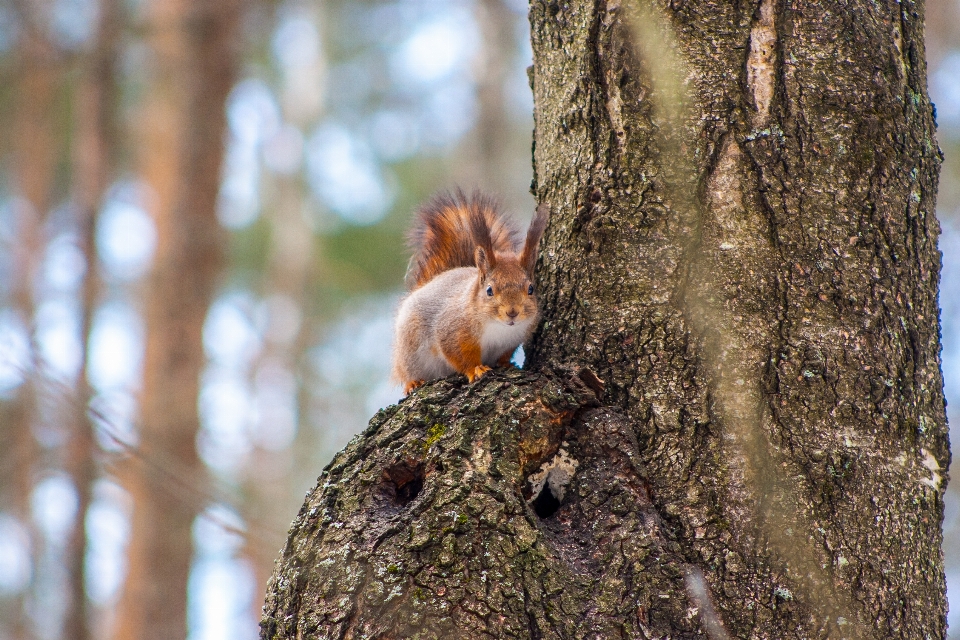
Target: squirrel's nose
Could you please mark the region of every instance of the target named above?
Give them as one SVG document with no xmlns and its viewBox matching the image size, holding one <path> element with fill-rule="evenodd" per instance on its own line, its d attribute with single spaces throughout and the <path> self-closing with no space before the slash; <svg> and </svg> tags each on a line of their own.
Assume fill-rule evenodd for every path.
<svg viewBox="0 0 960 640">
<path fill-rule="evenodd" d="M 507 312 L 507 316 L 511 319 L 515 319 L 519 314 L 519 310 L 512 308 L 510 308 Z"/>
</svg>

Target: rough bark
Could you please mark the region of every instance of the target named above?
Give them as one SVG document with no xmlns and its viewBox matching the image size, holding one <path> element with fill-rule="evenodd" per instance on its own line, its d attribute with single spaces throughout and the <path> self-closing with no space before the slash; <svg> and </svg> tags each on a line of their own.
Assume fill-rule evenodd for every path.
<svg viewBox="0 0 960 640">
<path fill-rule="evenodd" d="M 261 638 L 367 638 L 414 637 L 517 638 L 793 637 L 944 638 L 946 603 L 941 549 L 942 494 L 949 455 L 939 359 L 937 223 L 934 208 L 940 158 L 926 86 L 922 2 L 684 1 L 642 3 L 630 21 L 620 1 L 531 2 L 534 57 L 536 194 L 553 209 L 537 272 L 544 319 L 528 350 L 532 373 L 499 374 L 470 388 L 446 381 L 428 387 L 378 417 L 325 471 L 294 524 L 266 596 Z M 579 463 L 556 513 L 540 510 L 545 499 L 527 500 L 532 474 L 559 449 Z M 413 477 L 423 488 L 404 507 Z"/>
<path fill-rule="evenodd" d="M 182 640 L 187 634 L 187 586 L 192 557 L 192 523 L 202 504 L 177 481 L 205 477 L 195 446 L 199 422 L 197 410 L 200 376 L 205 363 L 201 331 L 220 276 L 224 248 L 223 235 L 215 214 L 225 135 L 224 101 L 235 80 L 237 59 L 237 32 L 242 2 L 156 0 L 150 6 L 153 76 L 143 115 L 143 173 L 156 195 L 153 212 L 157 230 L 157 248 L 145 301 L 147 334 L 139 437 L 142 454 L 175 465 L 170 478 L 145 465 L 129 469 L 125 479 L 134 502 L 128 572 L 115 637 Z"/>
<path fill-rule="evenodd" d="M 444 381 L 376 415 L 365 435 L 353 441 L 320 478 L 320 491 L 313 492 L 299 512 L 283 559 L 284 571 L 275 575 L 268 594 L 262 637 L 270 638 L 633 637 L 673 619 L 692 633 L 697 623 L 685 614 L 684 579 L 687 568 L 649 500 L 637 442 L 629 422 L 616 409 L 600 408 L 595 392 L 571 372 L 497 372 L 468 387 L 463 381 Z M 560 471 L 540 501 L 530 501 L 535 486 L 525 481 L 545 464 L 563 468 L 578 465 L 573 483 L 563 484 Z M 554 514 L 548 495 L 564 493 L 566 506 Z M 581 377 L 596 382 L 587 371 Z"/>
</svg>

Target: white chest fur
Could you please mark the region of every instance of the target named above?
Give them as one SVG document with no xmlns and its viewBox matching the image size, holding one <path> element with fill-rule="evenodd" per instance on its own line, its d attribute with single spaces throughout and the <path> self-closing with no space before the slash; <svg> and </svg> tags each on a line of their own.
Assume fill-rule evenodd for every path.
<svg viewBox="0 0 960 640">
<path fill-rule="evenodd" d="M 513 325 L 508 325 L 498 321 L 490 321 L 485 324 L 481 338 L 482 362 L 489 366 L 493 365 L 499 357 L 508 351 L 512 353 L 520 344 L 526 340 L 530 333 L 533 317 L 523 321 L 518 322 Z"/>
</svg>

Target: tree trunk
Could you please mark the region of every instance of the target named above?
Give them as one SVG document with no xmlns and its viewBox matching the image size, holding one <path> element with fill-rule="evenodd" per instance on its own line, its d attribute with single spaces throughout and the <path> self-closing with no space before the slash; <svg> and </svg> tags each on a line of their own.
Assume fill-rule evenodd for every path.
<svg viewBox="0 0 960 640">
<path fill-rule="evenodd" d="M 39 567 L 44 543 L 42 533 L 30 517 L 30 498 L 39 474 L 43 470 L 41 449 L 36 437 L 42 399 L 42 386 L 45 366 L 37 344 L 37 313 L 40 302 L 36 286 L 49 239 L 48 219 L 56 195 L 57 159 L 61 152 L 62 126 L 54 115 L 66 80 L 66 62 L 36 21 L 31 19 L 35 5 L 27 2 L 18 11 L 18 17 L 25 26 L 16 61 L 16 88 L 9 143 L 13 152 L 13 186 L 18 199 L 13 202 L 17 241 L 13 246 L 13 273 L 9 283 L 11 306 L 30 334 L 29 360 L 23 373 L 24 381 L 13 399 L 9 422 L 4 425 L 4 448 L 13 462 L 8 477 L 13 512 L 30 534 L 30 559 L 32 568 Z M 26 603 L 41 590 L 42 577 L 34 573 L 31 586 L 19 594 L 15 615 L 10 624 L 13 640 L 24 640 L 34 635 Z"/>
<path fill-rule="evenodd" d="M 292 177 L 275 177 L 268 185 L 274 189 L 273 204 L 264 214 L 270 223 L 270 249 L 263 285 L 264 293 L 272 297 L 265 344 L 260 356 L 258 370 L 254 377 L 269 380 L 282 372 L 302 377 L 304 365 L 298 355 L 306 353 L 309 348 L 310 332 L 305 330 L 301 319 L 309 289 L 314 244 L 311 229 L 302 213 L 304 204 Z M 275 523 L 284 521 L 295 507 L 290 494 L 298 495 L 303 488 L 296 487 L 295 479 L 303 481 L 303 476 L 295 471 L 297 450 L 303 450 L 303 433 L 310 428 L 302 417 L 305 412 L 299 398 L 290 398 L 296 401 L 296 409 L 291 417 L 297 430 L 292 446 L 280 449 L 264 447 L 261 441 L 257 442 L 249 461 L 242 488 L 245 508 L 263 522 Z M 247 537 L 244 553 L 251 561 L 256 579 L 257 593 L 262 593 L 271 574 L 277 545 L 284 541 L 281 531 L 277 536 L 262 538 Z M 259 406 L 260 429 L 270 438 L 277 419 L 271 410 L 282 412 L 286 407 L 279 406 Z M 261 604 L 260 598 L 253 598 L 253 606 L 259 611 Z"/>
<path fill-rule="evenodd" d="M 147 334 L 139 437 L 141 450 L 148 459 L 163 460 L 169 474 L 158 474 L 153 467 L 142 466 L 127 475 L 126 485 L 135 500 L 128 572 L 116 633 L 117 638 L 183 639 L 186 635 L 187 588 L 192 556 L 192 523 L 200 507 L 194 493 L 180 483 L 205 476 L 194 445 L 199 425 L 197 409 L 200 377 L 205 362 L 202 341 L 202 327 L 216 287 L 223 258 L 223 234 L 215 215 L 225 132 L 224 101 L 235 80 L 239 2 L 155 0 L 150 7 L 154 79 L 142 118 L 145 178 L 155 190 L 154 217 L 158 233 L 157 249 L 145 302 Z"/>
<path fill-rule="evenodd" d="M 80 333 L 83 357 L 77 383 L 78 400 L 68 454 L 68 467 L 77 492 L 77 513 L 68 537 L 67 546 L 70 599 L 64 623 L 65 634 L 74 640 L 88 640 L 93 637 L 93 622 L 86 589 L 87 577 L 86 554 L 88 546 L 86 516 L 93 500 L 94 485 L 99 473 L 96 457 L 98 450 L 92 420 L 87 411 L 93 394 L 89 376 L 89 344 L 94 314 L 99 300 L 102 283 L 96 251 L 96 232 L 98 212 L 112 172 L 115 148 L 115 64 L 121 17 L 118 0 L 101 0 L 98 4 L 98 23 L 92 48 L 84 61 L 76 104 L 76 127 L 73 166 L 73 199 L 77 208 L 80 248 L 86 260 L 86 269 L 82 278 Z"/>
<path fill-rule="evenodd" d="M 531 2 L 534 60 L 536 194 L 553 211 L 537 271 L 543 319 L 528 352 L 530 372 L 491 373 L 473 386 L 455 378 L 429 386 L 384 412 L 327 467 L 297 517 L 268 588 L 261 638 L 726 638 L 944 638 L 946 603 L 941 550 L 942 498 L 949 456 L 939 360 L 937 223 L 933 213 L 940 157 L 926 88 L 922 2 L 708 2 L 701 0 L 644 3 L 629 12 L 620 1 Z"/>
</svg>

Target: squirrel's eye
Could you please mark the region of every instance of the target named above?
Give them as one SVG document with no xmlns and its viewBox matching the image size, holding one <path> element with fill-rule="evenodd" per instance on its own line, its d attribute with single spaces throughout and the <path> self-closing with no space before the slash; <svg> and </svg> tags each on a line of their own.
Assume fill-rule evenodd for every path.
<svg viewBox="0 0 960 640">
<path fill-rule="evenodd" d="M 486 290 L 487 295 L 489 296 L 493 296 L 493 290 L 492 286 L 488 286 Z"/>
<path fill-rule="evenodd" d="M 532 295 L 534 291 L 534 287 L 531 283 L 528 287 L 528 295 Z"/>
</svg>

